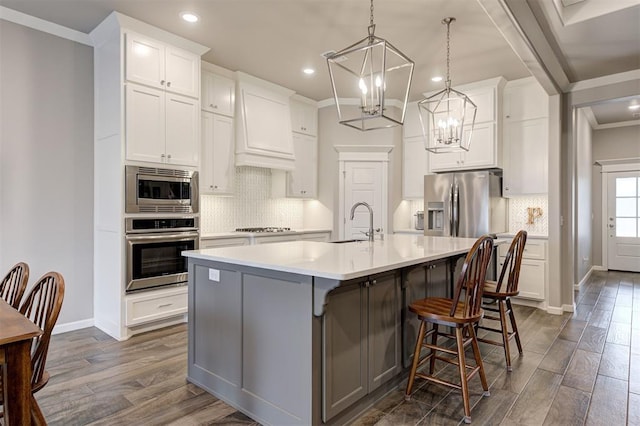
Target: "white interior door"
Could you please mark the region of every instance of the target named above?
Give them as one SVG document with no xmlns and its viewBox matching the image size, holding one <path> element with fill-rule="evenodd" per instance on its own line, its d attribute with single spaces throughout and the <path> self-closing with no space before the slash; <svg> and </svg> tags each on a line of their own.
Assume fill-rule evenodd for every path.
<svg viewBox="0 0 640 426">
<path fill-rule="evenodd" d="M 343 215 L 344 225 L 344 238 L 366 239 L 363 233 L 368 231 L 370 218 L 368 209 L 362 205 L 356 209 L 353 220 L 350 220 L 350 212 L 353 205 L 358 202 L 367 202 L 373 210 L 373 229 L 382 229 L 387 207 L 383 195 L 383 167 L 382 162 L 354 162 L 346 161 L 344 167 L 345 172 L 344 209 Z"/>
<path fill-rule="evenodd" d="M 604 223 L 607 228 L 608 243 L 608 268 L 618 270 L 640 272 L 640 171 L 608 173 L 607 204 L 608 214 Z"/>
</svg>

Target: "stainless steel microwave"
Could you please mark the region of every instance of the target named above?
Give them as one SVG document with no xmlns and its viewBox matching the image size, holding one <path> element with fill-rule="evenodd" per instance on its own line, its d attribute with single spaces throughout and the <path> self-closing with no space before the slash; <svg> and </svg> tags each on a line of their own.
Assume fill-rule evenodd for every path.
<svg viewBox="0 0 640 426">
<path fill-rule="evenodd" d="M 199 213 L 198 188 L 198 172 L 189 170 L 173 169 L 133 166 L 125 166 L 125 194 L 126 198 L 125 213 Z"/>
</svg>

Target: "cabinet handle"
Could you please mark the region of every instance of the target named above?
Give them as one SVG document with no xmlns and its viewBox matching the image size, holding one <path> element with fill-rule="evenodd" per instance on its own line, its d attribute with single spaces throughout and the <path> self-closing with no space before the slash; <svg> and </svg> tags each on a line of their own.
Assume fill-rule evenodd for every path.
<svg viewBox="0 0 640 426">
<path fill-rule="evenodd" d="M 216 109 L 218 108 L 218 105 L 212 105 L 213 108 Z"/>
<path fill-rule="evenodd" d="M 210 189 L 213 189 L 213 185 L 210 185 Z"/>
<path fill-rule="evenodd" d="M 160 84 L 163 85 L 165 85 L 165 80 L 161 80 Z"/>
<path fill-rule="evenodd" d="M 170 87 L 171 86 L 171 82 L 167 82 L 167 87 Z"/>
<path fill-rule="evenodd" d="M 163 154 L 165 153 L 161 154 L 161 159 L 164 160 L 165 158 L 165 154 Z"/>
<path fill-rule="evenodd" d="M 172 157 L 171 154 L 168 154 L 167 157 L 168 160 L 171 160 Z"/>
<path fill-rule="evenodd" d="M 508 191 L 509 191 L 509 187 L 505 187 L 505 190 Z"/>
<path fill-rule="evenodd" d="M 168 303 L 164 304 L 158 305 L 158 308 L 162 308 L 171 306 L 172 305 L 174 304 L 172 303 Z"/>
<path fill-rule="evenodd" d="M 217 189 L 219 187 L 216 185 L 214 185 L 214 189 Z"/>
</svg>

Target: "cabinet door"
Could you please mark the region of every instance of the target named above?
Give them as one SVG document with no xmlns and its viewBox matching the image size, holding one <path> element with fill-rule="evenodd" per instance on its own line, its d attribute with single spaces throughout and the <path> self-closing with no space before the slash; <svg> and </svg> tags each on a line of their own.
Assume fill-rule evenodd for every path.
<svg viewBox="0 0 640 426">
<path fill-rule="evenodd" d="M 201 178 L 200 193 L 221 194 L 233 194 L 235 173 L 233 143 L 233 119 L 229 117 L 202 111 L 202 149 Z"/>
<path fill-rule="evenodd" d="M 126 160 L 132 160 L 154 162 L 164 162 L 165 156 L 165 129 L 164 125 L 165 115 L 165 93 L 161 90 L 129 83 L 126 87 L 126 108 L 125 127 L 126 149 Z"/>
<path fill-rule="evenodd" d="M 125 72 L 126 80 L 158 88 L 164 88 L 165 78 L 165 47 L 162 43 L 147 37 L 131 32 L 127 32 L 125 36 L 126 42 L 126 53 Z"/>
<path fill-rule="evenodd" d="M 532 78 L 529 82 L 520 81 L 507 83 L 504 89 L 503 96 L 504 118 L 516 121 L 546 117 L 548 117 L 548 96 L 542 87 Z"/>
<path fill-rule="evenodd" d="M 218 281 L 211 280 L 209 274 L 210 268 L 195 264 L 193 286 L 189 288 L 189 369 L 189 375 L 208 381 L 211 375 L 228 386 L 239 389 L 242 385 L 242 287 L 241 274 L 236 271 L 219 270 L 220 274 Z M 199 315 L 192 315 L 195 311 Z"/>
<path fill-rule="evenodd" d="M 367 289 L 359 283 L 338 288 L 328 295 L 326 308 L 322 326 L 323 330 L 323 382 L 322 417 L 325 422 L 367 394 L 367 371 Z"/>
<path fill-rule="evenodd" d="M 405 113 L 405 118 L 403 126 L 403 137 L 406 138 L 418 137 L 418 136 L 422 137 L 423 133 L 417 102 L 412 102 L 407 104 L 407 107 Z"/>
<path fill-rule="evenodd" d="M 200 90 L 200 57 L 190 52 L 170 46 L 166 46 L 165 67 L 166 90 L 176 93 L 195 98 L 199 98 Z"/>
<path fill-rule="evenodd" d="M 217 75 L 209 71 L 203 71 L 202 72 L 202 109 L 219 114 L 233 117 L 235 104 L 235 82 L 231 79 Z"/>
<path fill-rule="evenodd" d="M 474 125 L 470 147 L 469 151 L 462 153 L 460 168 L 469 169 L 473 169 L 491 167 L 497 167 L 496 152 L 495 123 L 484 123 Z"/>
<path fill-rule="evenodd" d="M 548 193 L 548 141 L 547 118 L 536 119 L 515 121 L 510 119 L 505 120 L 504 135 L 504 168 L 503 191 L 505 197 L 519 195 Z"/>
<path fill-rule="evenodd" d="M 545 296 L 546 268 L 546 261 L 523 259 L 521 265 L 519 279 L 519 293 L 518 297 L 522 298 L 538 300 L 544 300 Z M 504 266 L 504 258 L 500 257 L 498 264 L 499 271 Z"/>
<path fill-rule="evenodd" d="M 424 175 L 428 173 L 427 160 L 427 153 L 422 136 L 416 136 L 418 137 L 406 138 L 403 139 L 403 185 L 402 187 L 404 199 L 420 199 L 424 197 Z"/>
<path fill-rule="evenodd" d="M 404 300 L 402 309 L 404 310 L 403 345 L 403 367 L 409 367 L 412 360 L 420 325 L 420 321 L 414 313 L 408 310 L 408 306 L 416 300 L 424 299 L 427 294 L 427 274 L 428 266 L 424 265 L 420 265 L 403 270 L 405 287 L 404 292 Z"/>
<path fill-rule="evenodd" d="M 191 166 L 198 166 L 199 152 L 199 126 L 198 119 L 200 115 L 199 108 L 199 102 L 193 98 L 189 98 L 174 94 L 166 93 L 166 155 L 167 163 Z"/>
<path fill-rule="evenodd" d="M 315 106 L 302 102 L 291 100 L 290 108 L 291 106 L 292 126 L 292 131 L 313 136 L 317 136 L 317 109 Z"/>
<path fill-rule="evenodd" d="M 430 172 L 446 171 L 459 169 L 461 166 L 461 152 L 441 153 L 437 153 L 429 152 L 427 153 L 429 164 L 429 168 Z"/>
<path fill-rule="evenodd" d="M 316 198 L 317 194 L 317 140 L 315 137 L 301 134 L 293 133 L 293 137 L 295 160 L 295 169 L 288 174 L 287 196 L 291 197 L 310 198 Z"/>
<path fill-rule="evenodd" d="M 368 377 L 368 394 L 395 376 L 401 367 L 401 343 L 400 338 L 401 334 L 400 319 L 400 278 L 399 273 L 392 273 L 371 278 L 368 294 Z"/>
<path fill-rule="evenodd" d="M 493 87 L 483 87 L 469 90 L 462 90 L 471 100 L 476 105 L 477 109 L 475 123 L 495 122 L 497 118 L 496 109 L 496 89 Z"/>
</svg>

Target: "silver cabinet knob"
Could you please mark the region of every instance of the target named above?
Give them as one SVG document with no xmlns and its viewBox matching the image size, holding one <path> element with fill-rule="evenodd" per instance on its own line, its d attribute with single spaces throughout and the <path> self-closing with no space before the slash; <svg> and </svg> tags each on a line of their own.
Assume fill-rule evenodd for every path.
<svg viewBox="0 0 640 426">
<path fill-rule="evenodd" d="M 168 154 L 167 157 L 168 160 L 171 160 L 172 157 L 171 154 Z"/>
<path fill-rule="evenodd" d="M 167 82 L 167 87 L 170 87 L 171 86 L 171 82 Z"/>
<path fill-rule="evenodd" d="M 165 80 L 161 80 L 160 83 L 161 85 L 165 85 Z"/>
</svg>

